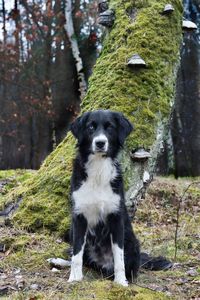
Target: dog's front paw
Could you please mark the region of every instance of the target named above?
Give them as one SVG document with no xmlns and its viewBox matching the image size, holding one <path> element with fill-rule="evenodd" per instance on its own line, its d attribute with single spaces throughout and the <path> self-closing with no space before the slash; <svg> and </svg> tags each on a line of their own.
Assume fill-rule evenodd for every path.
<svg viewBox="0 0 200 300">
<path fill-rule="evenodd" d="M 126 287 L 128 286 L 128 281 L 126 280 L 119 280 L 115 279 L 114 282 L 123 286 Z"/>
<path fill-rule="evenodd" d="M 70 282 L 78 281 L 82 281 L 83 277 L 76 277 L 70 276 L 67 282 L 71 283 Z"/>
<path fill-rule="evenodd" d="M 119 275 L 115 275 L 115 277 L 114 282 L 121 285 L 126 287 L 127 285 L 128 287 L 128 282 L 125 276 L 125 274 L 117 274 Z"/>
<path fill-rule="evenodd" d="M 75 273 L 71 273 L 69 278 L 68 281 L 69 282 L 80 281 L 84 278 L 83 277 L 82 273 L 77 272 Z"/>
</svg>

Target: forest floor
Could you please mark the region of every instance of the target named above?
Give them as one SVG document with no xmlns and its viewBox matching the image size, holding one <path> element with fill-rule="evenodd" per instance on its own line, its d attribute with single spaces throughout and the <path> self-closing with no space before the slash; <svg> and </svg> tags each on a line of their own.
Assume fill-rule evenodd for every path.
<svg viewBox="0 0 200 300">
<path fill-rule="evenodd" d="M 140 202 L 133 225 L 141 244 L 142 249 L 152 254 L 165 256 L 175 264 L 171 269 L 164 271 L 153 271 L 141 270 L 136 283 L 130 284 L 128 288 L 121 287 L 95 273 L 88 269 L 84 269 L 85 280 L 81 283 L 66 283 L 69 276 L 69 268 L 63 269 L 55 269 L 47 262 L 47 258 L 58 257 L 69 259 L 67 252 L 69 246 L 56 235 L 50 237 L 47 232 L 29 233 L 25 230 L 14 227 L 2 217 L 0 221 L 0 299 L 27 299 L 31 300 L 42 299 L 65 299 L 128 300 L 184 299 L 200 299 L 200 183 L 190 185 L 194 181 L 199 183 L 200 179 L 182 179 L 176 180 L 171 177 L 156 177 L 150 186 L 145 199 Z M 32 172 L 18 171 L 0 171 L 0 211 L 4 206 L 4 197 L 9 190 L 24 181 Z M 177 215 L 178 217 L 178 228 L 177 225 Z"/>
</svg>

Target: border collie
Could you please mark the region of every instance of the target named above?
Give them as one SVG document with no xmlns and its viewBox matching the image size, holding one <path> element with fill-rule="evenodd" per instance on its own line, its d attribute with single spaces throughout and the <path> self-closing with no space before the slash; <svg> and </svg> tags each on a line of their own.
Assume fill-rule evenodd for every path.
<svg viewBox="0 0 200 300">
<path fill-rule="evenodd" d="M 69 282 L 82 280 L 83 276 L 82 269 L 83 264 L 99 270 L 106 276 L 112 276 L 114 273 L 114 281 L 124 286 L 128 285 L 127 278 L 135 278 L 137 274 L 140 264 L 140 250 L 139 243 L 133 231 L 129 218 L 125 204 L 122 174 L 117 156 L 124 143 L 125 139 L 132 131 L 133 127 L 129 121 L 120 113 L 107 110 L 98 110 L 85 113 L 74 121 L 71 126 L 71 131 L 78 141 L 77 145 L 78 151 L 74 164 L 71 182 L 71 195 L 73 206 L 72 228 L 71 232 L 73 247 L 73 252 Z"/>
</svg>

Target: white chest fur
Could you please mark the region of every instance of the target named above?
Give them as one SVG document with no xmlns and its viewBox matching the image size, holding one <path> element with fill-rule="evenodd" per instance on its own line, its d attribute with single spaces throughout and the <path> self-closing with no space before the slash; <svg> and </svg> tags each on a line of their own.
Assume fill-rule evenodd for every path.
<svg viewBox="0 0 200 300">
<path fill-rule="evenodd" d="M 72 196 L 74 200 L 74 208 L 76 213 L 82 213 L 88 221 L 88 225 L 91 227 L 95 226 L 100 220 L 104 220 L 106 216 L 110 213 L 116 212 L 118 210 L 120 201 L 120 196 L 114 193 L 113 192 L 110 183 L 117 175 L 117 171 L 115 166 L 113 162 L 110 158 L 106 158 L 99 155 L 90 155 L 89 159 L 86 165 L 87 179 L 83 183 L 79 189 L 73 192 Z"/>
</svg>

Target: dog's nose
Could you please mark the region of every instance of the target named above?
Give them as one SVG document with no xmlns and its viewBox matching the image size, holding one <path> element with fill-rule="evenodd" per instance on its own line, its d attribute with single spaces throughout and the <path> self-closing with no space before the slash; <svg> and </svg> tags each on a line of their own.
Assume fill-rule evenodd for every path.
<svg viewBox="0 0 200 300">
<path fill-rule="evenodd" d="M 103 149 L 105 145 L 105 141 L 96 141 L 96 143 L 95 143 L 97 148 L 99 149 Z"/>
<path fill-rule="evenodd" d="M 100 134 L 94 138 L 92 142 L 92 149 L 94 153 L 103 152 L 107 152 L 108 150 L 108 141 L 107 137 L 103 134 Z"/>
</svg>

